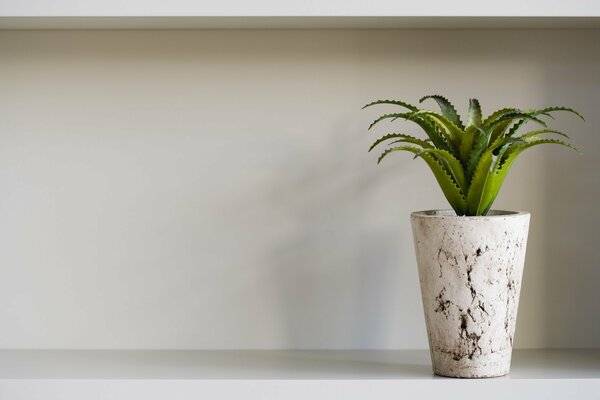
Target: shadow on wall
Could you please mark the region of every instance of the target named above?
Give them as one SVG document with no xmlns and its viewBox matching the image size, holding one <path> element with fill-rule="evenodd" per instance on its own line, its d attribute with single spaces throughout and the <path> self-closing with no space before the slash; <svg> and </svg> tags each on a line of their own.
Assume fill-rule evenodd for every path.
<svg viewBox="0 0 600 400">
<path fill-rule="evenodd" d="M 369 207 L 368 193 L 391 183 L 390 174 L 403 171 L 401 179 L 409 179 L 410 172 L 397 164 L 385 164 L 375 171 L 363 169 L 365 160 L 357 160 L 355 151 L 347 144 L 356 138 L 347 138 L 348 127 L 341 127 L 324 149 L 336 148 L 337 152 L 315 154 L 306 167 L 287 180 L 274 185 L 274 191 L 267 200 L 274 206 L 294 210 L 296 216 L 295 235 L 287 236 L 273 246 L 268 262 L 276 291 L 283 337 L 287 340 L 281 347 L 304 348 L 323 343 L 335 343 L 340 348 L 370 348 L 374 343 L 383 348 L 389 343 L 402 343 L 402 339 L 390 340 L 390 336 L 398 333 L 389 321 L 406 321 L 414 325 L 423 317 L 413 254 L 398 254 L 399 243 L 403 243 L 403 249 L 412 248 L 412 236 L 400 237 L 401 229 L 373 229 L 355 224 Z M 587 123 L 581 123 L 569 114 L 564 114 L 551 125 L 573 134 L 573 142 L 585 150 L 577 161 L 566 149 L 549 146 L 536 151 L 542 161 L 543 193 L 530 196 L 540 203 L 531 204 L 530 265 L 526 270 L 521 300 L 520 327 L 527 332 L 517 333 L 517 347 L 590 347 L 596 345 L 600 336 L 600 314 L 596 309 L 600 301 L 600 255 L 592 250 L 597 244 L 600 214 L 587 212 L 600 196 L 600 159 L 594 150 L 600 148 L 600 137 L 594 133 L 599 122 L 594 109 L 600 86 L 600 47 L 592 34 L 581 47 L 562 44 L 561 48 L 570 48 L 571 54 L 552 51 L 553 41 L 543 42 L 544 32 L 528 34 L 531 43 L 520 41 L 522 32 L 507 35 L 514 44 L 512 57 L 525 59 L 532 57 L 530 65 L 540 72 L 542 95 L 538 105 L 571 105 L 588 117 Z M 503 46 L 500 42 L 473 54 L 471 45 L 486 39 L 468 38 L 463 42 L 450 41 L 438 50 L 447 53 L 448 59 L 479 56 L 486 59 Z M 339 181 L 336 171 L 353 168 L 358 172 L 351 174 L 353 180 Z M 394 312 L 405 312 L 409 318 L 404 319 L 390 316 Z M 400 286 L 401 274 L 407 274 L 410 284 Z M 579 77 L 572 73 L 579 68 L 589 69 Z M 578 33 L 567 37 L 574 41 L 586 36 Z M 328 250 L 332 240 L 347 242 L 333 244 L 334 252 Z M 408 291 L 399 295 L 394 294 L 400 288 Z M 410 163 L 410 157 L 396 157 Z M 594 52 L 583 51 L 595 47 L 599 50 Z M 423 325 L 421 339 L 426 340 Z M 524 155 L 522 163 L 526 164 L 528 155 Z M 372 55 L 384 50 L 375 48 Z M 516 179 L 517 169 L 513 172 L 512 179 Z"/>
<path fill-rule="evenodd" d="M 596 251 L 599 243 L 600 213 L 589 211 L 597 207 L 600 196 L 600 138 L 598 131 L 600 120 L 597 108 L 600 94 L 600 45 L 597 34 L 583 38 L 586 43 L 572 41 L 572 46 L 564 46 L 568 51 L 557 54 L 545 65 L 544 72 L 546 102 L 550 105 L 570 105 L 579 110 L 586 118 L 585 124 L 568 115 L 563 115 L 553 123 L 557 129 L 571 133 L 571 141 L 583 151 L 579 156 L 556 146 L 549 146 L 545 149 L 544 215 L 537 216 L 536 221 L 544 230 L 545 242 L 541 245 L 545 255 L 544 276 L 544 340 L 546 347 L 590 347 L 598 344 L 600 336 L 600 289 L 600 252 Z M 580 45 L 592 50 L 585 52 L 580 50 Z"/>
<path fill-rule="evenodd" d="M 391 326 L 396 319 L 389 316 L 395 309 L 404 266 L 398 263 L 399 242 L 412 246 L 412 237 L 399 237 L 397 229 L 384 230 L 381 226 L 364 225 L 365 214 L 370 208 L 368 196 L 379 185 L 384 185 L 397 170 L 398 166 L 376 167 L 372 155 L 360 150 L 365 157 L 356 159 L 357 145 L 362 142 L 359 137 L 348 139 L 348 132 L 356 131 L 341 125 L 323 147 L 306 162 L 304 167 L 284 181 L 274 184 L 265 201 L 272 207 L 280 207 L 294 214 L 294 234 L 283 236 L 269 251 L 268 268 L 278 310 L 283 348 L 372 348 L 374 343 L 385 343 L 387 336 L 397 328 Z M 407 290 L 408 312 L 414 314 L 414 307 L 420 307 L 420 298 Z M 394 224 L 403 216 L 395 215 Z M 364 136 L 365 132 L 359 131 L 354 134 Z"/>
</svg>

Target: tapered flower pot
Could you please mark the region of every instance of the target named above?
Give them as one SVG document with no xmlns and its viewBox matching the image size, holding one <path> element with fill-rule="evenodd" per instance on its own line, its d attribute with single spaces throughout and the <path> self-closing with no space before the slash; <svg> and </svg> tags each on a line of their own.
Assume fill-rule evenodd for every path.
<svg viewBox="0 0 600 400">
<path fill-rule="evenodd" d="M 525 254 L 530 214 L 521 212 L 490 211 L 488 216 L 466 217 L 457 215 L 452 211 L 437 210 L 416 212 L 411 215 L 424 311 L 434 374 L 444 376 L 470 378 L 494 377 L 509 374 L 513 341 Z"/>
</svg>

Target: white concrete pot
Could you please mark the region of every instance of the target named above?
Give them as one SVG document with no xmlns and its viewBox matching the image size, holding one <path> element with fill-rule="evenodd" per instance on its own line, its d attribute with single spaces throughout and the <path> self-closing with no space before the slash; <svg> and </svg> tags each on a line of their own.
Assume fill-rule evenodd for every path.
<svg viewBox="0 0 600 400">
<path fill-rule="evenodd" d="M 415 212 L 411 216 L 423 303 L 434 374 L 443 376 L 471 378 L 503 376 L 509 372 L 528 230 L 530 214 L 521 212 L 490 211 L 488 216 L 469 217 L 458 216 L 452 211 L 436 210 L 432 211 Z"/>
</svg>

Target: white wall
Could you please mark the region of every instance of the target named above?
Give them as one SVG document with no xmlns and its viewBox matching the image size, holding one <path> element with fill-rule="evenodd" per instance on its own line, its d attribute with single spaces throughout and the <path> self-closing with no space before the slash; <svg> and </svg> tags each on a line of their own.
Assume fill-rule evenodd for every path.
<svg viewBox="0 0 600 400">
<path fill-rule="evenodd" d="M 600 347 L 600 272 L 598 246 L 600 178 L 599 135 L 600 31 L 437 31 L 224 31 L 0 32 L 0 348 L 425 348 L 426 340 L 408 215 L 411 210 L 447 207 L 424 162 L 400 155 L 379 166 L 366 150 L 375 136 L 393 128 L 389 125 L 370 135 L 365 128 L 384 109 L 359 111 L 363 104 L 376 98 L 400 98 L 414 101 L 424 94 L 439 92 L 451 97 L 463 110 L 469 96 L 478 96 L 487 112 L 504 105 L 531 107 L 559 104 L 573 105 L 589 117 L 586 125 L 566 114 L 555 125 L 570 132 L 583 150 L 581 157 L 562 148 L 537 148 L 517 162 L 497 203 L 497 207 L 530 210 L 533 216 L 516 342 L 518 347 Z"/>
</svg>

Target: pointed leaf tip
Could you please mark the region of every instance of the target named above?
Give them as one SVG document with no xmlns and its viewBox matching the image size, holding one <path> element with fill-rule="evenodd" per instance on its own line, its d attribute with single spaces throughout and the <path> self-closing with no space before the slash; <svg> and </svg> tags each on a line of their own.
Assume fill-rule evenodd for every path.
<svg viewBox="0 0 600 400">
<path fill-rule="evenodd" d="M 572 108 L 564 106 L 554 106 L 550 107 L 547 107 L 533 112 L 534 115 L 547 115 L 553 118 L 549 113 L 551 112 L 558 111 L 564 111 L 569 112 L 576 115 L 581 119 L 584 121 L 586 121 L 582 114 L 580 113 L 576 110 Z"/>
<path fill-rule="evenodd" d="M 443 116 L 453 123 L 462 130 L 464 130 L 464 126 L 456 109 L 452 103 L 445 97 L 441 95 L 435 94 L 431 95 L 424 96 L 419 100 L 419 104 L 428 99 L 434 99 L 438 105 Z"/>
<path fill-rule="evenodd" d="M 415 111 L 419 109 L 411 104 L 398 100 L 376 100 L 363 106 L 361 109 L 364 109 L 375 105 L 384 104 L 398 105 L 408 109 L 408 110 Z"/>
<path fill-rule="evenodd" d="M 482 114 L 480 104 L 478 100 L 472 97 L 469 101 L 469 105 L 467 117 L 467 127 L 472 126 L 481 126 L 483 122 L 482 121 Z"/>
<path fill-rule="evenodd" d="M 387 144 L 390 145 L 396 143 L 402 142 L 409 143 L 421 146 L 426 148 L 433 147 L 432 145 L 425 141 L 409 135 L 396 133 L 385 135 L 378 139 L 373 143 L 369 149 L 369 152 L 375 148 L 376 146 L 385 141 L 391 139 L 399 139 Z"/>
</svg>

